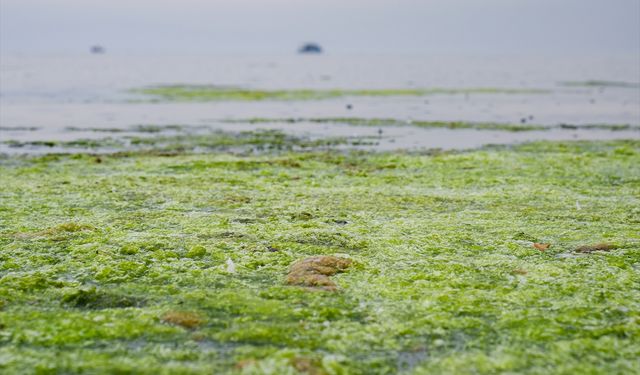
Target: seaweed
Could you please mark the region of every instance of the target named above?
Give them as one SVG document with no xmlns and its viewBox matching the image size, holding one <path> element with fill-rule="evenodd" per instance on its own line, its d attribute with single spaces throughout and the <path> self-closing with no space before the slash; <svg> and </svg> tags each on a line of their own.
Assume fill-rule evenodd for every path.
<svg viewBox="0 0 640 375">
<path fill-rule="evenodd" d="M 0 363 L 0 373 L 285 373 L 370 374 L 407 373 L 638 373 L 640 296 L 638 285 L 640 201 L 640 141 L 631 140 L 604 142 L 542 142 L 449 153 L 384 153 L 323 151 L 234 154 L 222 152 L 197 153 L 101 155 L 102 163 L 96 163 L 94 154 L 7 157 L 0 165 Z M 328 264 L 315 264 L 307 259 L 332 259 Z"/>
</svg>

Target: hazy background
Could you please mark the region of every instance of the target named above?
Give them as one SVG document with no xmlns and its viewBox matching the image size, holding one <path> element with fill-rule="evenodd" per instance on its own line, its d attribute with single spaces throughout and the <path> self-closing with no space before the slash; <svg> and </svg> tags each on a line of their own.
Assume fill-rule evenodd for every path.
<svg viewBox="0 0 640 375">
<path fill-rule="evenodd" d="M 640 0 L 304 0 L 0 0 L 0 50 L 3 54 L 26 53 L 87 53 L 89 45 L 102 44 L 113 54 L 192 54 L 272 54 L 293 53 L 302 41 L 318 41 L 329 54 L 388 53 L 417 54 L 446 53 L 455 54 L 586 55 L 611 54 L 640 55 Z"/>
<path fill-rule="evenodd" d="M 221 120 L 257 118 L 391 118 L 399 120 L 490 122 L 512 124 L 531 123 L 552 127 L 562 124 L 640 124 L 640 0 L 0 0 L 0 152 L 37 152 L 37 148 L 7 146 L 2 140 L 25 142 L 112 137 L 115 133 L 73 129 L 127 129 L 140 124 L 159 126 L 181 124 L 187 128 L 232 131 L 272 128 L 303 137 L 349 136 L 381 138 L 376 127 L 310 123 L 230 124 Z M 194 102 L 155 101 L 133 94 L 130 89 L 167 84 L 201 84 L 270 90 L 307 89 L 496 88 L 540 90 L 546 94 L 443 94 L 426 96 L 348 97 L 320 100 L 236 102 L 232 101 Z M 640 131 L 578 130 L 560 129 L 523 133 L 447 130 L 403 126 L 385 129 L 379 149 L 476 147 L 489 143 L 510 143 L 530 140 L 605 139 L 638 139 Z M 299 56 L 295 51 L 305 41 L 320 42 L 326 54 Z M 600 87 L 565 86 L 565 82 L 583 82 L 592 80 L 613 81 Z M 104 45 L 107 54 L 90 54 L 91 45 Z"/>
</svg>

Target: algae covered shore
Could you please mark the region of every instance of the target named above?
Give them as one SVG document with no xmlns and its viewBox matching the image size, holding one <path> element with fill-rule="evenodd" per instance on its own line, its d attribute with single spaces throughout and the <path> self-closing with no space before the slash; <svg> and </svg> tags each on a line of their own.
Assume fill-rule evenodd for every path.
<svg viewBox="0 0 640 375">
<path fill-rule="evenodd" d="M 0 373 L 357 374 L 489 374 L 502 373 L 556 374 L 640 373 L 640 141 L 601 142 L 541 142 L 460 152 L 408 153 L 376 153 L 349 151 L 271 152 L 241 156 L 216 151 L 206 154 L 135 152 L 105 155 L 4 156 L 0 162 Z M 290 285 L 306 258 L 332 256 L 340 267 L 327 278 L 334 287 Z"/>
</svg>

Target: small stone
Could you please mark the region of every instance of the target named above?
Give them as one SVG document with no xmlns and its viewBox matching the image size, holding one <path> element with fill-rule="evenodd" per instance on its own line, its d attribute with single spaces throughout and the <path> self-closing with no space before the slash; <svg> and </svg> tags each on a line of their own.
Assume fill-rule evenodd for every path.
<svg viewBox="0 0 640 375">
<path fill-rule="evenodd" d="M 236 272 L 236 268 L 235 263 L 231 260 L 233 259 L 228 258 L 226 262 L 226 271 L 231 274 L 235 273 Z"/>
</svg>

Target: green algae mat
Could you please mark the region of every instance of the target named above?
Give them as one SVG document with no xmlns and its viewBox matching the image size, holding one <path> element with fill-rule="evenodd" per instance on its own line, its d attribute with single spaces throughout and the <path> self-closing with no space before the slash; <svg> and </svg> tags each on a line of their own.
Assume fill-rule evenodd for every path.
<svg viewBox="0 0 640 375">
<path fill-rule="evenodd" d="M 533 143 L 513 148 L 491 148 L 469 152 L 433 154 L 308 152 L 237 156 L 222 153 L 160 155 L 133 153 L 107 156 L 75 155 L 0 158 L 0 372 L 4 374 L 223 374 L 484 374 L 507 373 L 548 374 L 628 374 L 640 372 L 640 141 L 613 142 Z"/>
<path fill-rule="evenodd" d="M 192 85 L 179 84 L 175 85 L 163 85 L 146 87 L 129 90 L 129 92 L 147 96 L 153 101 L 172 101 L 195 102 L 224 101 L 262 101 L 267 100 L 284 101 L 317 100 L 347 97 L 375 97 L 412 96 L 474 94 L 549 94 L 550 90 L 534 89 L 522 89 L 483 87 L 471 88 L 440 88 L 418 89 L 295 89 L 270 90 L 206 85 Z"/>
</svg>

